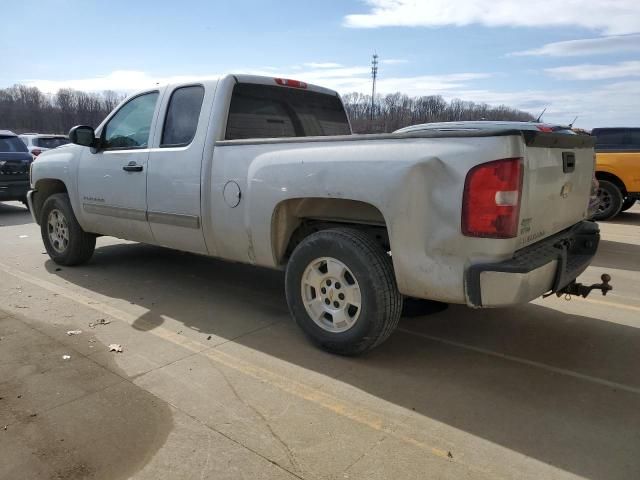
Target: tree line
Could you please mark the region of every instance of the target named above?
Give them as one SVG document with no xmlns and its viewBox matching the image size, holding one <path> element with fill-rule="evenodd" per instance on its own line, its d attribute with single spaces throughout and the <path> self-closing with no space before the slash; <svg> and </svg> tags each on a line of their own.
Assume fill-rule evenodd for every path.
<svg viewBox="0 0 640 480">
<path fill-rule="evenodd" d="M 472 120 L 502 120 L 531 121 L 535 118 L 529 113 L 503 105 L 495 107 L 457 99 L 448 102 L 440 95 L 413 97 L 400 93 L 376 96 L 376 102 L 372 107 L 371 96 L 359 93 L 350 93 L 342 97 L 354 131 L 358 133 L 389 132 L 413 124 L 432 122 Z M 23 85 L 16 85 L 12 87 L 0 89 L 0 129 L 10 129 L 17 133 L 33 132 L 46 133 L 66 133 L 73 125 L 84 124 L 96 127 L 105 117 L 126 96 L 113 91 L 105 91 L 101 93 L 92 93 L 63 88 L 54 94 L 45 94 L 37 88 Z"/>
<path fill-rule="evenodd" d="M 9 129 L 17 133 L 35 132 L 42 133 L 67 133 L 72 126 L 82 124 L 97 126 L 105 117 L 126 96 L 113 91 L 107 91 L 100 93 L 91 93 L 68 89 L 60 89 L 56 94 L 45 94 L 36 87 L 31 87 L 23 85 L 15 85 L 8 88 L 0 89 L 0 129 Z"/>
<path fill-rule="evenodd" d="M 440 95 L 413 97 L 400 93 L 390 94 L 383 96 L 376 96 L 376 101 L 372 107 L 371 96 L 359 93 L 352 93 L 341 96 L 351 121 L 353 130 L 358 133 L 390 132 L 406 126 L 423 123 L 453 121 L 488 120 L 515 121 L 531 121 L 536 119 L 530 113 L 503 105 L 497 106 L 454 99 L 448 102 Z"/>
</svg>

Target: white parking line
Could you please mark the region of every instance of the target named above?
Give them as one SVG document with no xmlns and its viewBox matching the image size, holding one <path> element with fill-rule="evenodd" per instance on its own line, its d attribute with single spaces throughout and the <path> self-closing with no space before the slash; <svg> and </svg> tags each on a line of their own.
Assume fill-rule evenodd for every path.
<svg viewBox="0 0 640 480">
<path fill-rule="evenodd" d="M 551 372 L 560 374 L 587 381 L 612 388 L 636 394 L 640 394 L 640 388 L 631 386 L 584 374 L 570 370 L 553 366 L 548 364 L 510 355 L 463 343 L 414 331 L 404 328 L 398 328 L 397 330 L 404 333 L 424 338 L 433 341 L 459 348 L 464 349 L 518 363 L 542 369 Z"/>
</svg>

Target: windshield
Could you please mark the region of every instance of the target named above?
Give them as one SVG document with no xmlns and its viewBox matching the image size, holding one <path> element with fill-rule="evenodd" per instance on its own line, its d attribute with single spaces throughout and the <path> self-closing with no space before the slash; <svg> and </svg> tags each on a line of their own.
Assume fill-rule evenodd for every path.
<svg viewBox="0 0 640 480">
<path fill-rule="evenodd" d="M 26 146 L 22 140 L 15 136 L 0 136 L 0 152 L 29 152 Z"/>
<path fill-rule="evenodd" d="M 34 145 L 40 147 L 50 149 L 58 147 L 70 143 L 69 140 L 63 137 L 39 137 L 34 139 Z"/>
</svg>

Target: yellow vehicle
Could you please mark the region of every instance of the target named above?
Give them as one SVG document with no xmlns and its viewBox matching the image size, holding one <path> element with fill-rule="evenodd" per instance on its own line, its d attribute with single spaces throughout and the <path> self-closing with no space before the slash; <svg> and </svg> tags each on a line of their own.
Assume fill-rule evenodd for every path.
<svg viewBox="0 0 640 480">
<path fill-rule="evenodd" d="M 613 218 L 622 211 L 629 210 L 640 197 L 640 128 L 593 128 L 592 135 L 596 137 L 596 177 L 599 182 L 597 210 L 593 218 L 597 220 L 605 220 Z"/>
</svg>

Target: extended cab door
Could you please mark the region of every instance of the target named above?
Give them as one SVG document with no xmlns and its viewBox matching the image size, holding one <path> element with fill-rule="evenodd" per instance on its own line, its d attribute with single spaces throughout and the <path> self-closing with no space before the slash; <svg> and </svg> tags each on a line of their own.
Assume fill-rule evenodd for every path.
<svg viewBox="0 0 640 480">
<path fill-rule="evenodd" d="M 126 239 L 149 243 L 153 243 L 153 237 L 147 219 L 146 181 L 150 143 L 154 132 L 160 95 L 159 89 L 137 95 L 119 108 L 103 127 L 100 133 L 100 150 L 85 148 L 78 169 L 78 188 L 83 217 L 86 223 L 86 230 Z"/>
<path fill-rule="evenodd" d="M 179 86 L 166 91 L 160 115 L 158 134 L 148 159 L 147 195 L 148 219 L 156 244 L 181 250 L 199 253 L 207 253 L 202 227 L 201 212 L 201 174 L 204 146 L 209 120 L 209 114 L 216 88 L 205 88 L 201 84 Z"/>
</svg>

